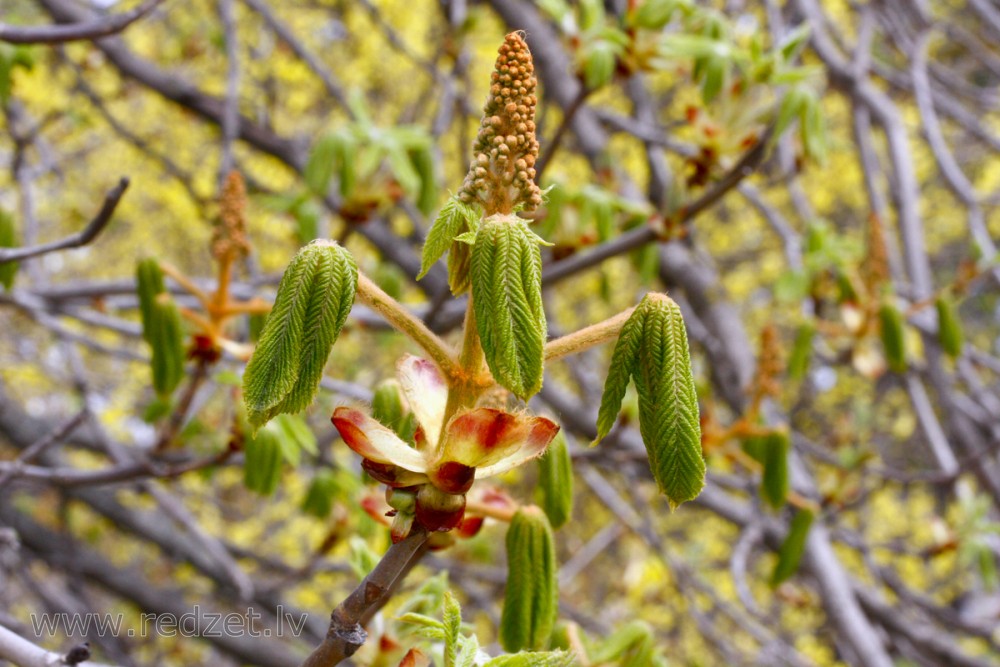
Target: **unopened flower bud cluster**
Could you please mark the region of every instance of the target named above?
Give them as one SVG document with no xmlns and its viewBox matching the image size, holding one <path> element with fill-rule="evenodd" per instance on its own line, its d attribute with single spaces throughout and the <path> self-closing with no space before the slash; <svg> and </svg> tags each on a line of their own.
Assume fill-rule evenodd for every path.
<svg viewBox="0 0 1000 667">
<path fill-rule="evenodd" d="M 500 47 L 481 126 L 474 147 L 474 158 L 458 196 L 465 204 L 477 203 L 483 206 L 486 214 L 500 213 L 509 214 L 520 204 L 530 211 L 541 204 L 541 194 L 534 180 L 536 174 L 535 165 L 538 155 L 538 144 L 535 134 L 536 80 L 530 52 L 522 36 L 511 32 Z"/>
<path fill-rule="evenodd" d="M 228 176 L 224 184 L 220 199 L 220 219 L 214 229 L 211 248 L 213 256 L 220 261 L 225 258 L 231 261 L 247 255 L 250 249 L 249 242 L 246 235 L 245 207 L 246 197 L 244 182 L 239 172 L 233 171 Z"/>
</svg>

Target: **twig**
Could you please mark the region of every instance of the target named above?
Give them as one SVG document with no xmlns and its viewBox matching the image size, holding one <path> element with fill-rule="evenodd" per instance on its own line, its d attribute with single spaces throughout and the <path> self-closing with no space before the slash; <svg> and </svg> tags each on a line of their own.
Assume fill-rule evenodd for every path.
<svg viewBox="0 0 1000 667">
<path fill-rule="evenodd" d="M 550 361 L 574 354 L 611 340 L 617 337 L 625 323 L 635 309 L 630 308 L 613 317 L 551 341 L 545 345 L 545 361 Z"/>
<path fill-rule="evenodd" d="M 582 106 L 591 90 L 582 85 L 576 97 L 564 113 L 561 122 L 549 143 L 547 150 L 538 160 L 536 166 L 536 181 L 541 183 L 541 178 L 545 170 L 558 148 L 576 113 Z"/>
<path fill-rule="evenodd" d="M 84 22 L 62 25 L 32 26 L 17 26 L 0 23 L 0 41 L 19 44 L 47 43 L 52 44 L 83 40 L 92 40 L 118 33 L 154 9 L 164 0 L 145 0 L 147 1 L 130 11 Z"/>
<path fill-rule="evenodd" d="M 586 253 L 578 254 L 549 266 L 543 273 L 544 286 L 548 287 L 579 272 L 602 263 L 606 260 L 642 246 L 657 238 L 657 232 L 653 227 L 646 225 L 624 233 Z M 747 151 L 733 167 L 706 192 L 688 205 L 679 209 L 674 220 L 675 224 L 684 224 L 713 205 L 754 171 L 764 159 L 772 130 L 770 128 L 751 149 Z"/>
<path fill-rule="evenodd" d="M 405 539 L 389 548 L 378 564 L 364 579 L 360 584 L 332 613 L 327 637 L 303 662 L 302 667 L 330 667 L 353 655 L 368 637 L 361 625 L 362 621 L 374 611 L 383 606 L 397 583 L 411 567 L 428 538 L 428 533 L 421 529 L 417 529 Z"/>
<path fill-rule="evenodd" d="M 422 321 L 410 313 L 365 276 L 358 274 L 357 297 L 380 315 L 395 328 L 409 337 L 427 352 L 446 377 L 453 377 L 457 370 L 456 362 L 446 343 L 426 327 Z"/>
<path fill-rule="evenodd" d="M 0 473 L 0 489 L 18 472 L 18 466 L 29 463 L 50 447 L 60 442 L 70 435 L 81 423 L 87 416 L 86 411 L 80 411 L 43 438 L 24 449 L 7 471 Z"/>
<path fill-rule="evenodd" d="M 60 240 L 29 247 L 0 249 L 0 264 L 13 261 L 18 261 L 64 249 L 80 247 L 88 244 L 95 239 L 108 224 L 122 196 L 129 185 L 129 179 L 123 177 L 115 187 L 107 193 L 101 209 L 82 231 Z"/>
</svg>

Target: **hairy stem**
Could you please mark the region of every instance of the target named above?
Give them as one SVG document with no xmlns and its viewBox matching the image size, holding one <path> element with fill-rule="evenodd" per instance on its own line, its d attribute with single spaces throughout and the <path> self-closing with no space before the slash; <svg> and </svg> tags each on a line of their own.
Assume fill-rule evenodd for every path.
<svg viewBox="0 0 1000 667">
<path fill-rule="evenodd" d="M 623 326 L 633 312 L 634 306 L 610 318 L 549 342 L 545 345 L 545 360 L 550 361 L 571 355 L 617 338 Z"/>
<path fill-rule="evenodd" d="M 357 291 L 358 298 L 375 311 L 397 330 L 406 335 L 424 349 L 447 378 L 455 377 L 457 369 L 456 362 L 447 344 L 435 334 L 420 320 L 414 316 L 365 276 L 359 273 Z"/>
</svg>

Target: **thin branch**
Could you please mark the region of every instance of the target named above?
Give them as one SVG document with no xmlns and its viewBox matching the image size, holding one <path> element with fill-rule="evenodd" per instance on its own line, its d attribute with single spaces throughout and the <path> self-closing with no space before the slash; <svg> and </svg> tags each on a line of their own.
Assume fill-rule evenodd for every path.
<svg viewBox="0 0 1000 667">
<path fill-rule="evenodd" d="M 610 241 L 599 246 L 589 252 L 578 254 L 549 266 L 543 273 L 544 286 L 548 287 L 568 277 L 599 264 L 612 257 L 620 255 L 649 243 L 657 238 L 657 231 L 651 226 L 646 225 L 627 232 Z M 749 151 L 707 191 L 688 205 L 680 208 L 673 219 L 676 224 L 684 224 L 712 206 L 753 172 L 764 159 L 772 130 L 769 129 Z"/>
<path fill-rule="evenodd" d="M 76 233 L 60 240 L 29 247 L 13 248 L 0 248 L 0 264 L 14 261 L 18 261 L 60 250 L 79 247 L 86 245 L 93 241 L 109 223 L 113 214 L 129 184 L 129 179 L 123 177 L 115 187 L 107 193 L 102 207 L 98 213 L 81 232 Z"/>
<path fill-rule="evenodd" d="M 367 634 L 360 624 L 376 610 L 383 606 L 399 581 L 412 566 L 420 555 L 429 536 L 423 529 L 417 529 L 405 539 L 391 546 L 377 565 L 348 597 L 332 612 L 328 633 L 322 644 L 313 651 L 303 663 L 301 667 L 331 667 L 354 654 L 367 638 Z"/>
<path fill-rule="evenodd" d="M 635 309 L 629 308 L 613 317 L 551 341 L 545 345 L 545 360 L 550 361 L 574 354 L 611 340 L 617 338 L 622 328 Z"/>
<path fill-rule="evenodd" d="M 164 0 L 147 0 L 142 4 L 130 11 L 84 22 L 62 25 L 32 26 L 16 26 L 0 22 L 0 41 L 18 44 L 30 44 L 39 43 L 52 44 L 83 40 L 92 40 L 118 33 L 150 12 Z"/>
<path fill-rule="evenodd" d="M 419 319 L 410 313 L 364 275 L 359 273 L 357 291 L 358 299 L 365 303 L 380 315 L 396 329 L 406 335 L 425 350 L 447 378 L 453 377 L 458 369 L 456 362 L 447 344 L 435 334 Z"/>
</svg>

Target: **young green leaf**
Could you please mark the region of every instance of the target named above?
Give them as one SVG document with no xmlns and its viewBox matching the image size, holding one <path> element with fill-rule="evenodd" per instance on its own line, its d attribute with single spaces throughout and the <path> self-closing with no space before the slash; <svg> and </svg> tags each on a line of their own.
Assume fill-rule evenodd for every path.
<svg viewBox="0 0 1000 667">
<path fill-rule="evenodd" d="M 906 357 L 903 319 L 901 313 L 892 304 L 884 304 L 879 311 L 880 325 L 880 333 L 886 357 L 889 367 L 893 372 L 902 373 L 906 371 Z"/>
<path fill-rule="evenodd" d="M 151 362 L 154 389 L 161 396 L 166 397 L 172 394 L 183 378 L 185 356 L 183 327 L 180 314 L 175 303 L 165 294 L 158 298 L 153 310 L 149 342 L 152 351 Z"/>
<path fill-rule="evenodd" d="M 700 417 L 684 322 L 678 305 L 664 295 L 648 294 L 643 300 L 647 312 L 637 372 L 633 374 L 639 398 L 640 432 L 648 452 L 653 473 L 661 490 L 666 496 L 672 508 L 697 496 L 704 486 L 705 464 L 701 447 Z"/>
<path fill-rule="evenodd" d="M 541 260 L 539 248 L 523 221 L 515 216 L 490 216 L 482 223 L 472 250 L 471 274 L 473 307 L 477 326 L 488 366 L 497 382 L 526 401 L 541 388 L 546 324 L 541 297 Z"/>
<path fill-rule="evenodd" d="M 153 386 L 160 397 L 168 397 L 178 385 L 183 377 L 185 357 L 183 327 L 178 309 L 166 291 L 161 270 L 155 259 L 144 259 L 137 264 L 137 287 L 143 330 L 143 336 L 151 348 L 151 366 Z"/>
<path fill-rule="evenodd" d="M 263 495 L 271 495 L 275 490 L 280 480 L 282 464 L 282 456 L 279 436 L 275 429 L 268 427 L 261 430 L 254 435 L 247 434 L 244 446 L 244 485 L 249 489 Z"/>
<path fill-rule="evenodd" d="M 961 321 L 958 316 L 954 303 L 946 297 L 941 297 L 936 300 L 936 307 L 938 318 L 938 338 L 943 350 L 951 357 L 957 357 L 961 354 L 963 343 L 963 334 Z"/>
<path fill-rule="evenodd" d="M 655 647 L 655 637 L 652 629 L 647 622 L 640 620 L 633 620 L 617 630 L 603 641 L 590 655 L 592 662 L 596 664 L 610 663 L 624 658 L 628 661 L 623 664 L 636 666 L 649 664 Z"/>
<path fill-rule="evenodd" d="M 0 248 L 12 248 L 18 246 L 17 235 L 13 216 L 0 208 Z M 0 283 L 7 292 L 12 288 L 18 265 L 17 262 L 0 263 Z"/>
<path fill-rule="evenodd" d="M 485 663 L 485 667 L 571 667 L 577 663 L 572 653 L 553 651 L 551 652 L 524 652 L 496 657 Z"/>
<path fill-rule="evenodd" d="M 787 430 L 777 430 L 770 433 L 762 439 L 762 460 L 763 468 L 761 484 L 761 497 L 774 509 L 779 509 L 785 504 L 789 488 L 788 459 L 788 453 L 790 445 Z"/>
<path fill-rule="evenodd" d="M 303 512 L 321 519 L 327 518 L 332 510 L 334 498 L 338 490 L 336 478 L 329 470 L 320 470 L 315 475 L 309 485 L 301 506 Z"/>
<path fill-rule="evenodd" d="M 815 332 L 815 326 L 811 324 L 804 324 L 798 328 L 790 355 L 788 360 L 787 371 L 790 378 L 794 380 L 798 380 L 804 377 L 808 368 L 812 352 L 812 345 Z"/>
<path fill-rule="evenodd" d="M 475 207 L 461 202 L 457 197 L 452 197 L 446 203 L 439 213 L 432 225 L 424 244 L 422 255 L 421 269 L 418 279 L 422 278 L 439 259 L 451 249 L 452 253 L 464 251 L 452 245 L 455 237 L 468 231 L 474 231 L 478 228 L 479 214 Z M 467 247 L 464 252 L 468 253 Z"/>
<path fill-rule="evenodd" d="M 628 319 L 621 330 L 613 352 L 608 375 L 606 379 L 597 421 L 597 436 L 592 444 L 596 444 L 608 434 L 616 423 L 630 379 L 636 370 L 643 338 L 643 332 L 646 315 L 646 309 L 640 304 Z"/>
<path fill-rule="evenodd" d="M 461 633 L 461 609 L 459 603 L 449 590 L 444 595 L 443 623 L 445 632 L 444 649 L 444 667 L 456 667 Z"/>
<path fill-rule="evenodd" d="M 320 138 L 314 145 L 310 153 L 303 172 L 304 179 L 312 192 L 320 197 L 325 196 L 334 171 L 342 159 L 347 138 L 343 133 L 330 133 Z"/>
<path fill-rule="evenodd" d="M 279 413 L 295 413 L 308 406 L 316 392 L 330 351 L 342 328 L 354 301 L 357 283 L 357 267 L 351 255 L 341 246 L 329 241 L 316 241 L 301 249 L 288 266 L 279 286 L 275 303 L 260 335 L 260 339 L 244 375 L 244 397 L 250 424 L 258 428 Z"/>
<path fill-rule="evenodd" d="M 705 464 L 701 448 L 700 417 L 685 328 L 679 306 L 665 295 L 650 293 L 645 296 L 623 327 L 614 351 L 598 417 L 598 441 L 609 432 L 619 412 L 629 377 L 633 378 L 638 393 L 640 432 L 648 453 L 651 469 L 660 489 L 666 496 L 672 508 L 697 496 L 704 485 Z"/>
<path fill-rule="evenodd" d="M 508 575 L 504 603 L 499 631 L 500 641 L 505 650 L 512 652 L 528 649 L 544 649 L 548 644 L 556 619 L 558 603 L 558 587 L 554 540 L 551 527 L 543 511 L 536 506 L 523 506 L 514 516 L 508 529 L 506 544 L 508 563 Z"/>
<path fill-rule="evenodd" d="M 541 495 L 541 505 L 554 528 L 558 529 L 566 523 L 572 514 L 573 500 L 573 477 L 572 462 L 564 435 L 561 430 L 549 445 L 544 455 L 538 459 L 539 473 L 538 487 Z"/>
<path fill-rule="evenodd" d="M 797 570 L 802 556 L 804 552 L 808 535 L 814 516 L 810 510 L 800 510 L 792 519 L 788 533 L 778 552 L 778 559 L 770 581 L 771 587 L 776 587 L 791 577 Z"/>
</svg>

